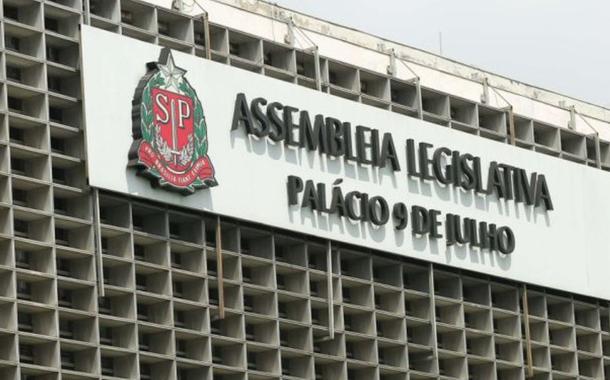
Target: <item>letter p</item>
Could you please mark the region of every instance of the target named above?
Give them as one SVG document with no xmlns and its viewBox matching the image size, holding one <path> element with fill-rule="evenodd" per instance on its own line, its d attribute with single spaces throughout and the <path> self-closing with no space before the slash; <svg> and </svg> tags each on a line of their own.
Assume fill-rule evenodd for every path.
<svg viewBox="0 0 610 380">
<path fill-rule="evenodd" d="M 296 205 L 298 202 L 298 193 L 302 192 L 304 188 L 303 186 L 303 182 L 301 178 L 293 175 L 289 175 L 287 183 L 288 197 L 288 202 L 289 206 Z"/>
</svg>

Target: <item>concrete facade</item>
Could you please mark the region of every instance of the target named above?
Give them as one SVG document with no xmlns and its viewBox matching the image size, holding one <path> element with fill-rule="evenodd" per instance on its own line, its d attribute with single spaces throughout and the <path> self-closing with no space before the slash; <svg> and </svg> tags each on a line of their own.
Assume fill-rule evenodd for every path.
<svg viewBox="0 0 610 380">
<path fill-rule="evenodd" d="M 79 24 L 85 23 L 116 33 L 204 57 L 205 51 L 202 20 L 136 0 L 2 0 L 0 71 L 0 379 L 114 379 L 191 380 L 299 379 L 382 380 L 432 379 L 521 380 L 531 375 L 536 379 L 602 379 L 610 377 L 610 309 L 607 300 L 587 298 L 393 256 L 364 247 L 331 244 L 331 261 L 327 257 L 328 241 L 239 221 L 105 192 L 98 193 L 88 186 L 82 108 Z M 511 143 L 509 118 L 502 96 L 514 107 L 516 151 L 526 149 L 606 170 L 610 170 L 610 114 L 603 108 L 500 77 L 427 53 L 263 3 L 202 1 L 210 15 L 212 60 L 312 88 L 384 109 L 420 118 L 484 138 Z M 320 48 L 320 77 L 316 78 L 315 56 L 299 29 Z M 223 281 L 218 281 L 217 225 L 223 249 Z M 483 77 L 493 86 L 486 103 L 481 103 Z M 292 14 L 296 25 L 292 47 L 286 18 Z M 399 59 L 393 67 L 387 51 L 393 47 Z M 589 124 L 599 131 L 601 142 L 592 137 Z M 221 288 L 225 315 L 218 313 Z M 422 79 L 419 87 L 407 65 Z M 96 250 L 96 234 L 99 230 L 100 250 Z M 573 105 L 582 118 L 566 109 Z"/>
</svg>

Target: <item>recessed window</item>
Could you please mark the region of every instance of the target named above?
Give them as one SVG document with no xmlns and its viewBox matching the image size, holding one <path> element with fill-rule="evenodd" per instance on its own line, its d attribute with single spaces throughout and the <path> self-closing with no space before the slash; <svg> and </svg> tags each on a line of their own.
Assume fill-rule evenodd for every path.
<svg viewBox="0 0 610 380">
<path fill-rule="evenodd" d="M 242 277 L 243 281 L 248 283 L 252 282 L 252 272 L 250 268 L 246 267 L 245 267 L 243 268 L 242 269 Z"/>
<path fill-rule="evenodd" d="M 194 38 L 195 44 L 202 46 L 206 45 L 205 44 L 205 34 L 200 32 L 196 32 Z"/>
<path fill-rule="evenodd" d="M 67 171 L 63 168 L 53 167 L 52 170 L 52 174 L 53 182 L 57 183 L 58 184 L 66 184 L 67 180 Z"/>
<path fill-rule="evenodd" d="M 206 244 L 209 247 L 214 248 L 216 245 L 216 235 L 214 230 L 206 230 L 205 236 Z"/>
<path fill-rule="evenodd" d="M 12 66 L 7 66 L 6 69 L 6 74 L 7 78 L 18 82 L 22 82 L 22 71 L 20 68 Z"/>
<path fill-rule="evenodd" d="M 110 298 L 106 297 L 100 297 L 98 300 L 98 311 L 103 314 L 111 314 L 112 307 L 112 303 Z"/>
<path fill-rule="evenodd" d="M 99 332 L 100 338 L 100 343 L 106 345 L 112 345 L 113 343 L 113 330 L 111 327 L 105 326 L 100 326 Z"/>
<path fill-rule="evenodd" d="M 180 239 L 181 235 L 181 226 L 179 223 L 171 222 L 170 224 L 169 222 L 170 237 L 174 239 Z"/>
<path fill-rule="evenodd" d="M 246 339 L 249 340 L 255 340 L 255 326 L 252 324 L 246 324 Z"/>
<path fill-rule="evenodd" d="M 152 378 L 151 375 L 151 368 L 149 364 L 145 363 L 141 363 L 140 366 L 140 379 L 143 380 L 149 380 Z"/>
<path fill-rule="evenodd" d="M 49 119 L 54 122 L 61 123 L 63 122 L 63 113 L 64 115 L 63 109 L 56 107 L 51 106 L 50 108 L 49 106 Z"/>
<path fill-rule="evenodd" d="M 214 288 L 209 288 L 208 292 L 209 304 L 212 305 L 218 305 L 219 294 L 218 293 L 218 289 Z"/>
<path fill-rule="evenodd" d="M 62 369 L 74 370 L 75 368 L 74 353 L 72 352 L 62 351 L 61 354 L 61 365 Z"/>
<path fill-rule="evenodd" d="M 177 268 L 181 268 L 183 264 L 182 254 L 174 252 L 171 255 L 171 263 L 172 267 Z"/>
<path fill-rule="evenodd" d="M 281 318 L 286 318 L 288 317 L 288 313 L 287 311 L 288 307 L 287 307 L 286 303 L 281 302 L 279 303 L 278 304 L 278 316 Z"/>
<path fill-rule="evenodd" d="M 18 21 L 19 19 L 19 9 L 15 6 L 14 6 L 6 4 L 4 6 L 3 14 L 4 12 L 4 17 Z"/>
<path fill-rule="evenodd" d="M 68 213 L 68 200 L 65 198 L 60 198 L 54 197 L 54 205 L 55 213 L 64 215 Z"/>
<path fill-rule="evenodd" d="M 174 325 L 177 327 L 185 327 L 186 325 L 186 319 L 185 312 L 181 310 L 175 310 L 174 313 Z"/>
<path fill-rule="evenodd" d="M 215 276 L 217 275 L 217 265 L 215 260 L 207 259 L 207 271 L 208 275 Z"/>
<path fill-rule="evenodd" d="M 360 85 L 361 92 L 367 94 L 369 92 L 368 83 L 369 82 L 362 81 L 361 80 Z"/>
<path fill-rule="evenodd" d="M 145 256 L 146 250 L 145 252 L 145 247 L 139 244 L 134 244 L 134 257 L 138 260 L 145 260 Z"/>
<path fill-rule="evenodd" d="M 59 21 L 56 19 L 48 17 L 45 17 L 44 21 L 45 27 L 46 30 L 55 32 L 59 32 Z"/>
<path fill-rule="evenodd" d="M 164 35 L 169 36 L 170 29 L 169 24 L 168 22 L 163 21 L 159 20 L 158 23 L 158 33 Z"/>
<path fill-rule="evenodd" d="M 50 141 L 51 143 L 51 150 L 56 153 L 60 153 L 65 154 L 66 150 L 66 143 L 64 139 L 59 138 L 55 137 L 51 137 Z"/>
<path fill-rule="evenodd" d="M 184 340 L 179 339 L 177 340 L 176 341 L 176 355 L 179 357 L 187 357 L 187 342 Z"/>
<path fill-rule="evenodd" d="M 24 363 L 33 364 L 34 364 L 34 351 L 32 346 L 28 344 L 25 344 L 21 343 L 20 345 L 19 343 L 19 348 L 20 362 Z"/>
<path fill-rule="evenodd" d="M 23 110 L 23 100 L 21 99 L 10 96 L 8 96 L 7 101 L 9 110 L 18 112 L 22 112 Z"/>
<path fill-rule="evenodd" d="M 48 77 L 47 84 L 49 90 L 57 92 L 61 92 L 61 84 L 62 82 L 60 78 L 56 77 Z"/>
<path fill-rule="evenodd" d="M 318 325 L 319 324 L 320 324 L 321 317 L 321 313 L 320 309 L 313 309 L 311 310 L 311 314 L 312 324 Z"/>
<path fill-rule="evenodd" d="M 19 52 L 21 47 L 20 40 L 18 37 L 10 36 L 6 36 L 5 39 L 5 44 L 7 49 L 10 50 L 14 51 Z"/>
<path fill-rule="evenodd" d="M 32 295 L 32 291 L 31 284 L 28 282 L 22 280 L 18 280 L 17 283 L 17 294 L 18 298 L 26 300 L 31 300 Z"/>
<path fill-rule="evenodd" d="M 33 331 L 33 322 L 32 315 L 28 313 L 23 312 L 19 312 L 18 315 L 18 328 L 20 331 L 31 332 Z"/>
<path fill-rule="evenodd" d="M 148 305 L 139 303 L 137 305 L 137 317 L 139 320 L 148 321 L 149 317 L 148 318 L 149 310 Z"/>
<path fill-rule="evenodd" d="M 244 306 L 244 310 L 250 312 L 254 310 L 254 297 L 250 295 L 244 295 L 243 300 Z"/>
<path fill-rule="evenodd" d="M 148 335 L 141 333 L 139 333 L 138 343 L 139 345 L 139 349 L 143 351 L 149 351 L 150 349 L 150 340 Z"/>
<path fill-rule="evenodd" d="M 133 13 L 127 10 L 121 10 L 121 20 L 123 23 L 132 24 L 133 22 Z"/>
<path fill-rule="evenodd" d="M 61 56 L 61 50 L 58 48 L 53 46 L 47 45 L 46 50 L 46 59 L 50 61 L 59 63 Z"/>
<path fill-rule="evenodd" d="M 25 175 L 26 169 L 26 161 L 18 158 L 11 157 L 11 171 L 15 174 Z"/>
<path fill-rule="evenodd" d="M 248 352 L 247 355 L 247 365 L 248 369 L 252 370 L 256 370 L 258 369 L 257 362 L 257 357 L 258 355 L 254 352 Z"/>
<path fill-rule="evenodd" d="M 173 295 L 176 297 L 182 298 L 183 296 L 183 285 L 182 283 L 178 281 L 174 281 L 173 284 Z"/>
<path fill-rule="evenodd" d="M 72 307 L 73 303 L 73 293 L 71 289 L 58 288 L 57 293 L 58 291 L 58 302 L 59 306 L 66 307 Z"/>
<path fill-rule="evenodd" d="M 31 253 L 20 249 L 16 249 L 15 254 L 15 258 L 16 266 L 20 268 L 30 269 L 31 265 Z"/>
<path fill-rule="evenodd" d="M 234 42 L 231 42 L 229 45 L 229 53 L 232 55 L 239 56 L 240 50 L 240 45 Z"/>
<path fill-rule="evenodd" d="M 144 230 L 144 218 L 142 215 L 138 215 L 134 214 L 132 217 L 133 230 L 142 231 Z"/>
<path fill-rule="evenodd" d="M 21 220 L 14 220 L 14 235 L 18 237 L 22 237 L 27 238 L 29 234 L 29 226 L 28 222 Z"/>
<path fill-rule="evenodd" d="M 103 275 L 103 280 L 104 284 L 112 284 L 112 276 L 111 269 L 108 267 L 103 267 L 102 273 Z"/>
<path fill-rule="evenodd" d="M 102 357 L 101 360 L 101 369 L 102 375 L 107 376 L 114 376 L 114 362 L 113 358 L 109 357 Z"/>
<path fill-rule="evenodd" d="M 56 244 L 65 246 L 69 245 L 69 232 L 66 228 L 56 227 L 55 230 L 55 240 Z"/>
<path fill-rule="evenodd" d="M 23 144 L 24 140 L 25 132 L 23 129 L 16 128 L 14 127 L 10 127 L 9 129 L 10 141 L 15 143 L 22 144 Z"/>
<path fill-rule="evenodd" d="M 23 206 L 27 207 L 28 193 L 26 190 L 20 189 L 13 189 L 13 204 L 16 205 Z"/>
<path fill-rule="evenodd" d="M 73 321 L 70 320 L 60 319 L 59 323 L 60 337 L 67 339 L 73 339 L 74 335 L 73 333 L 74 329 L 74 325 Z"/>
<path fill-rule="evenodd" d="M 108 238 L 106 237 L 101 237 L 101 249 L 103 254 L 109 253 L 108 252 Z"/>
<path fill-rule="evenodd" d="M 139 290 L 147 291 L 147 279 L 146 275 L 139 273 L 137 274 L 136 275 L 136 288 Z"/>
<path fill-rule="evenodd" d="M 57 272 L 58 275 L 63 276 L 70 276 L 70 260 L 60 257 L 59 256 L 56 260 Z"/>
<path fill-rule="evenodd" d="M 306 75 L 306 71 L 305 64 L 303 61 L 297 60 L 297 74 L 302 76 Z"/>
</svg>

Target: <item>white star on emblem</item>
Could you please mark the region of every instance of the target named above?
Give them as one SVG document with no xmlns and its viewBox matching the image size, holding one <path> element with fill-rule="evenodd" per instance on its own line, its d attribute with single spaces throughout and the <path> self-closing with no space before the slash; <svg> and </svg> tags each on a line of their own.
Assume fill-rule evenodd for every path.
<svg viewBox="0 0 610 380">
<path fill-rule="evenodd" d="M 157 63 L 157 68 L 161 71 L 163 75 L 166 79 L 166 87 L 172 86 L 177 89 L 180 82 L 186 71 L 176 66 L 175 66 L 172 54 L 169 51 L 165 64 Z"/>
</svg>

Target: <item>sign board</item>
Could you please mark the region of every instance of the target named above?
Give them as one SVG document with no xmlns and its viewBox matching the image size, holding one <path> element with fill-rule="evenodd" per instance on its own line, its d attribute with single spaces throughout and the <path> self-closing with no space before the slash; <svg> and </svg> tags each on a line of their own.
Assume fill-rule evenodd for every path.
<svg viewBox="0 0 610 380">
<path fill-rule="evenodd" d="M 608 237 L 610 173 L 457 131 L 186 54 L 89 27 L 82 26 L 82 59 L 89 182 L 91 186 L 197 210 L 202 210 L 324 238 L 580 294 L 610 299 L 610 286 L 606 273 L 610 263 L 610 241 Z"/>
</svg>

